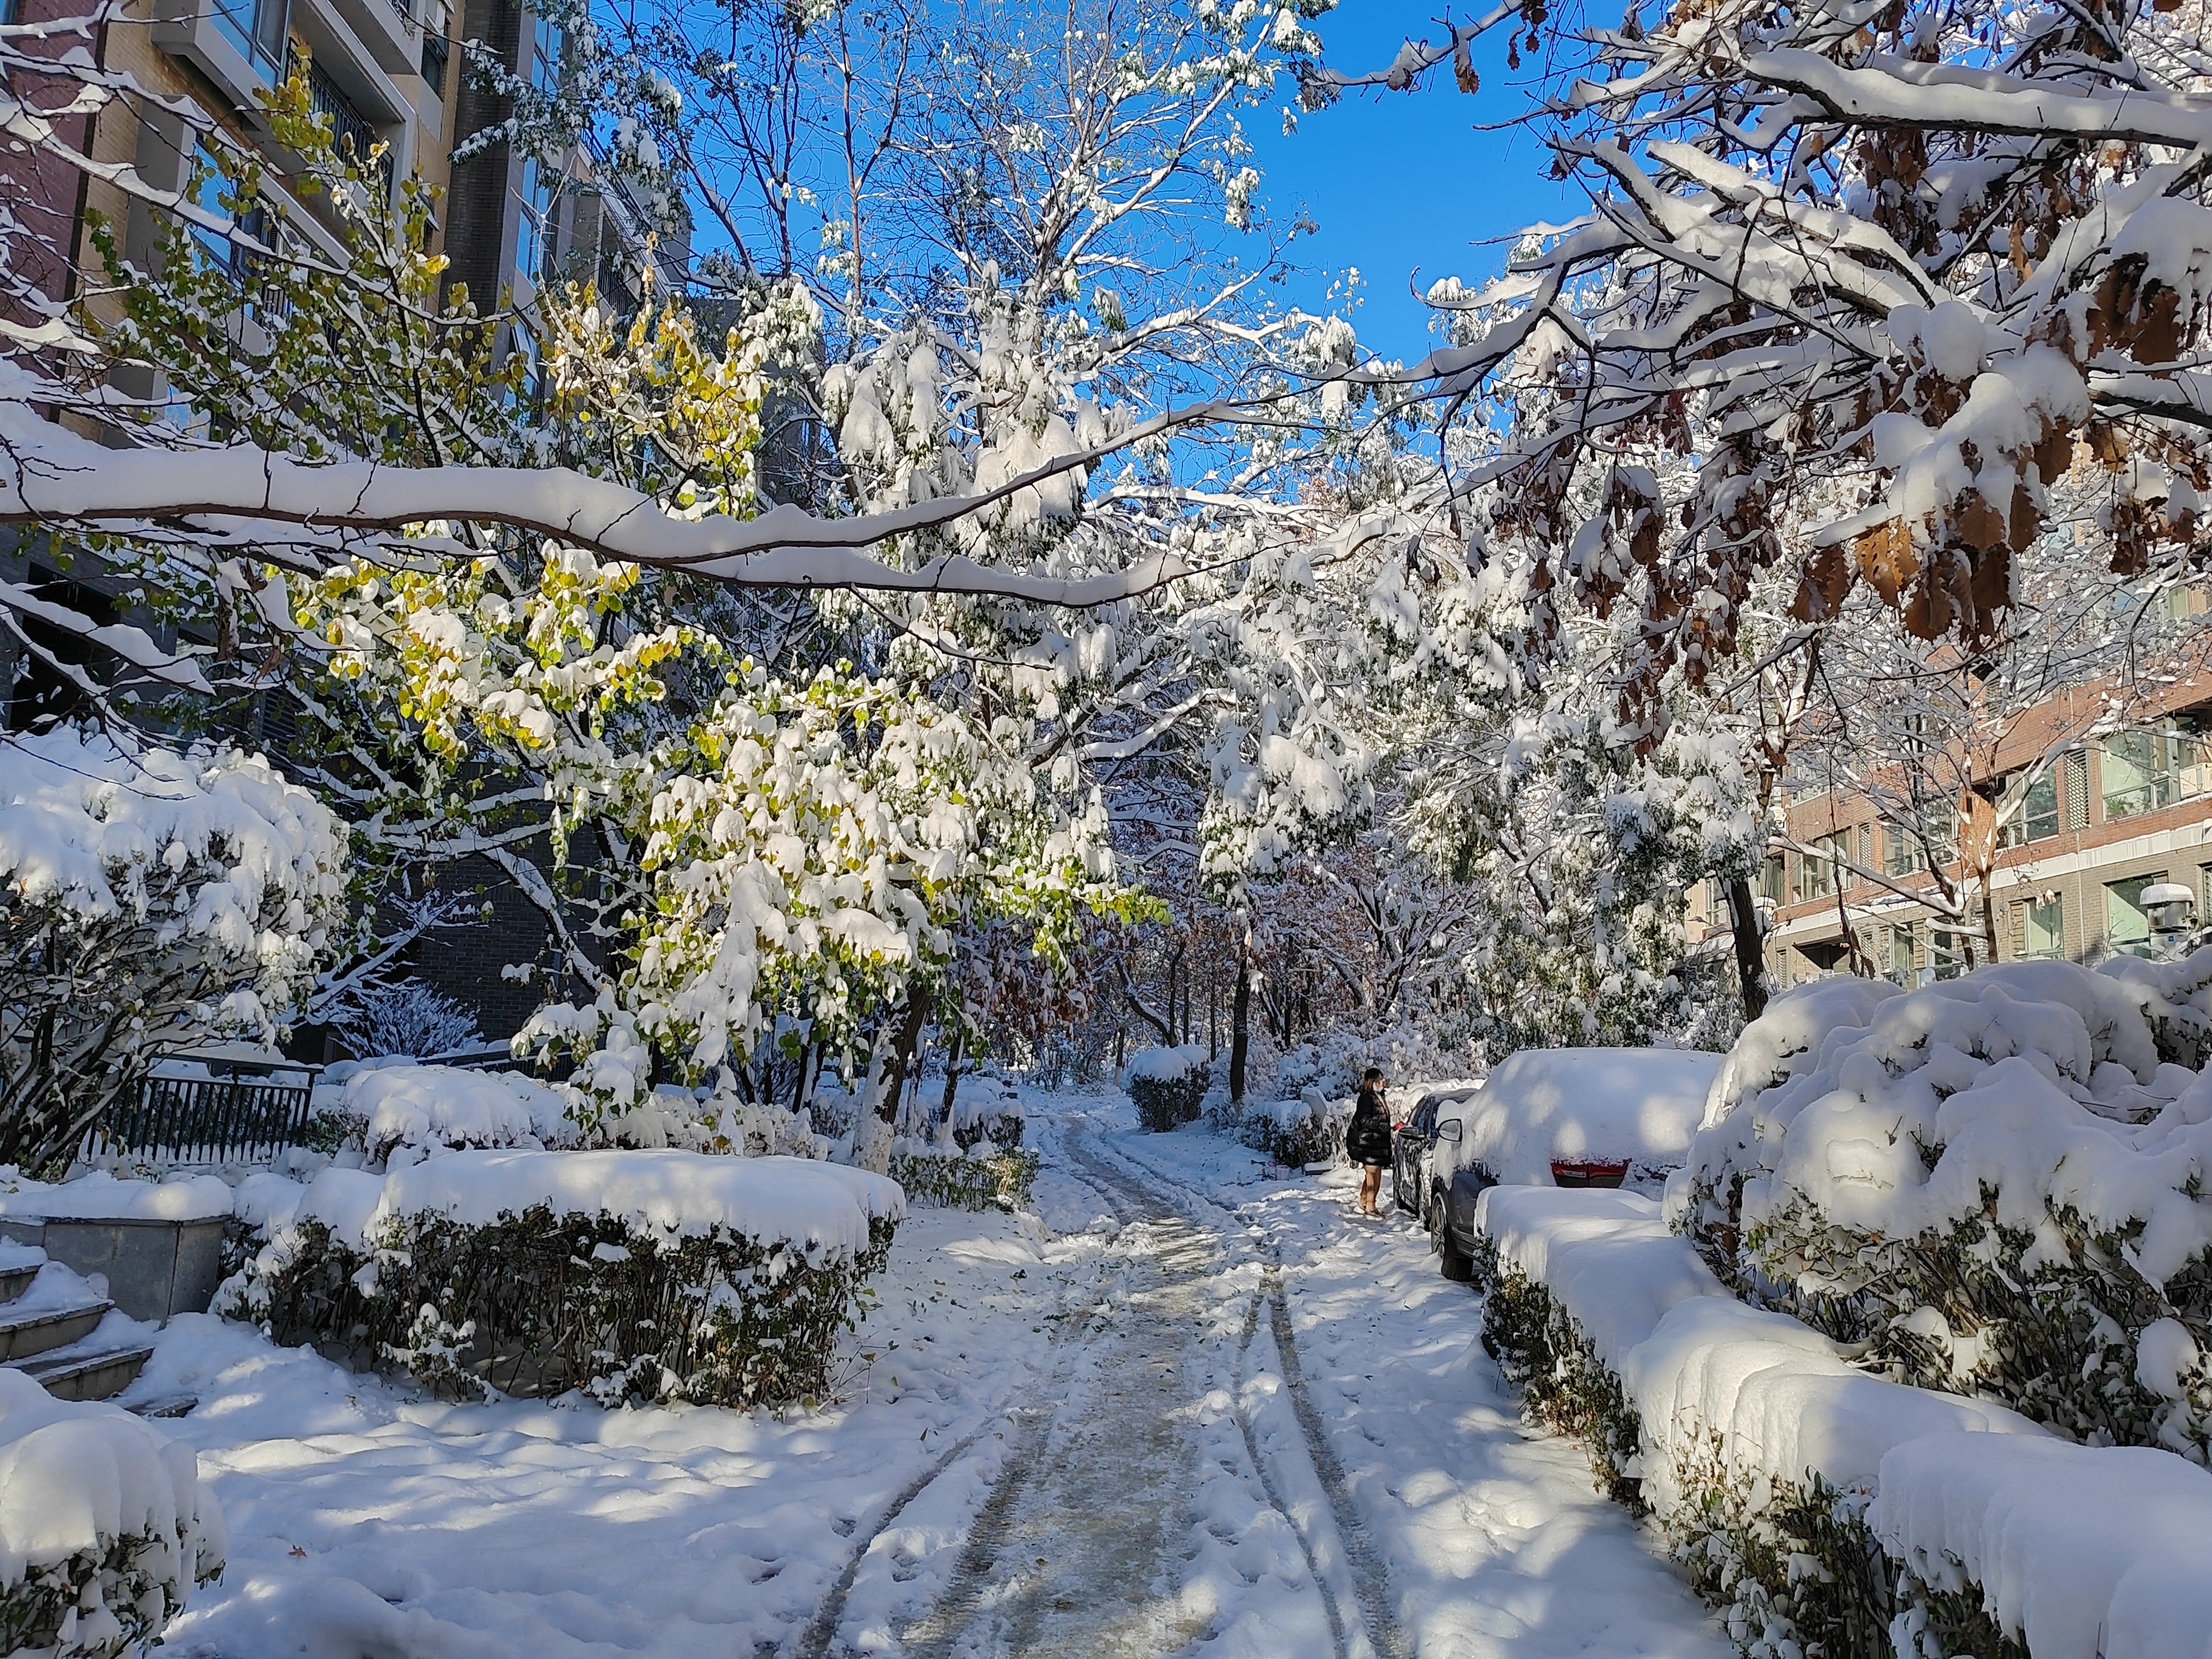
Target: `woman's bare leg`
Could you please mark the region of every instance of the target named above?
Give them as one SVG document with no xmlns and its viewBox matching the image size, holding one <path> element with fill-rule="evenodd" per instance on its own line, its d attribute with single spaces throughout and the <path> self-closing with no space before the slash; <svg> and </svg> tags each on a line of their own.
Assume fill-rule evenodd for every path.
<svg viewBox="0 0 2212 1659">
<path fill-rule="evenodd" d="M 1364 1213 L 1377 1214 L 1377 1200 L 1382 1174 L 1380 1167 L 1368 1166 L 1363 1170 L 1359 1206 Z"/>
</svg>

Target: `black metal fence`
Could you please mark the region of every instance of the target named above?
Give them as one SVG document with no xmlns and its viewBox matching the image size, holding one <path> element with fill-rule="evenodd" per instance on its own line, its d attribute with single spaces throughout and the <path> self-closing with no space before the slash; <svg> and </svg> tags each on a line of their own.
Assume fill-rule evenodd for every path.
<svg viewBox="0 0 2212 1659">
<path fill-rule="evenodd" d="M 270 1158 L 296 1144 L 311 1113 L 313 1073 L 287 1078 L 245 1074 L 215 1078 L 149 1077 L 136 1102 L 119 1103 L 107 1112 L 100 1129 L 110 1143 L 131 1152 L 159 1156 L 177 1163 L 246 1163 Z"/>
</svg>

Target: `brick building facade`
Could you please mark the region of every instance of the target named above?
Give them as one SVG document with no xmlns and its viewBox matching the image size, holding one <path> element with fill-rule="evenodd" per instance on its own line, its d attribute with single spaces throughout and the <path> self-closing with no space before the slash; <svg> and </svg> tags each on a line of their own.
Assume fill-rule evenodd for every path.
<svg viewBox="0 0 2212 1659">
<path fill-rule="evenodd" d="M 1912 984 L 1988 961 L 1991 933 L 1998 960 L 2059 958 L 2085 963 L 2151 948 L 2159 923 L 2212 920 L 2212 677 L 2178 678 L 2136 703 L 2129 722 L 2110 730 L 2111 687 L 2075 687 L 2028 710 L 1991 741 L 1987 755 L 1970 767 L 1952 844 L 1966 852 L 1938 865 L 1966 906 L 1962 917 L 1917 896 L 1939 890 L 1923 854 L 1863 796 L 1815 791 L 1793 799 L 1784 810 L 1788 847 L 1770 854 L 1758 885 L 1769 981 L 1777 989 L 1833 971 L 1869 971 Z M 1711 883 L 1691 896 L 1687 933 L 1697 955 L 1723 948 L 1729 921 L 1725 902 Z M 2191 901 L 2154 915 L 2145 889 L 2185 887 Z"/>
</svg>

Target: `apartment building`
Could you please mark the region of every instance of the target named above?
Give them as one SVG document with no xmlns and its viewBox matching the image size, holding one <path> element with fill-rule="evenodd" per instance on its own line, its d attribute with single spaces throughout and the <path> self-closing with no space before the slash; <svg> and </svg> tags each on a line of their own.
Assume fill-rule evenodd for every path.
<svg viewBox="0 0 2212 1659">
<path fill-rule="evenodd" d="M 550 88 L 564 71 L 559 32 L 507 0 L 133 0 L 124 15 L 91 36 L 57 35 L 49 50 L 87 49 L 163 101 L 191 100 L 268 163 L 270 192 L 283 203 L 284 234 L 332 258 L 343 254 L 337 222 L 324 197 L 286 189 L 300 164 L 272 132 L 262 99 L 291 72 L 305 72 L 313 107 L 362 155 L 385 145 L 376 186 L 389 192 L 413 176 L 444 192 L 434 244 L 450 258 L 449 275 L 489 310 L 504 292 L 526 307 L 541 283 L 592 281 L 621 310 L 636 302 L 644 259 L 657 259 L 666 289 L 682 290 L 685 249 L 648 244 L 647 216 L 585 143 L 548 168 L 498 143 L 456 167 L 449 158 L 461 138 L 505 121 L 512 110 L 471 82 L 461 42 L 482 40 L 518 75 Z M 124 255 L 143 268 L 174 227 L 106 181 L 52 159 L 0 151 L 0 198 L 51 251 L 15 264 L 47 302 L 71 299 L 77 271 L 95 269 L 92 215 L 121 227 Z M 481 859 L 445 874 L 449 889 L 480 895 L 490 910 L 486 923 L 420 942 L 406 963 L 410 973 L 464 999 L 492 1036 L 511 1032 L 542 999 L 542 990 L 501 979 L 497 968 L 545 956 L 545 921 L 497 867 Z M 61 137 L 99 163 L 127 163 L 155 186 L 180 190 L 192 177 L 195 140 L 183 121 L 151 101 L 62 123 Z M 32 620 L 24 629 L 51 662 L 0 635 L 0 680 L 9 729 L 24 731 L 76 713 L 82 701 L 66 669 L 98 666 L 83 636 Z M 138 621 L 167 644 L 174 635 L 151 617 L 118 615 L 117 585 L 93 562 L 41 535 L 0 534 L 0 576 L 101 622 Z M 284 764 L 293 738 L 289 704 L 273 691 L 223 712 L 223 729 Z M 76 0 L 0 0 L 0 20 L 38 24 L 79 15 Z M 204 257 L 228 264 L 246 290 L 252 268 L 243 251 L 222 238 L 195 230 Z M 527 327 L 512 324 L 499 349 L 535 354 Z M 258 326 L 247 301 L 238 325 Z"/>
<path fill-rule="evenodd" d="M 2212 918 L 2212 677 L 2180 677 L 2138 704 L 2130 722 L 2111 730 L 2109 687 L 2075 687 L 2028 711 L 1994 740 L 1962 795 L 1948 857 L 1930 870 L 1925 840 L 1887 820 L 1874 800 L 1846 793 L 1806 792 L 1784 809 L 1789 848 L 1768 857 L 1758 884 L 1770 983 L 1778 988 L 1832 972 L 1872 972 L 1905 983 L 1922 983 L 1986 961 L 1992 932 L 1999 960 L 2057 958 L 2091 963 L 2118 952 L 2142 954 Z M 1725 950 L 1729 915 L 1715 884 L 1691 896 L 1687 931 L 1694 957 Z M 1964 904 L 1963 915 L 1920 896 L 1939 891 L 1938 871 Z M 1979 866 L 1986 860 L 1992 929 L 1985 925 Z"/>
</svg>

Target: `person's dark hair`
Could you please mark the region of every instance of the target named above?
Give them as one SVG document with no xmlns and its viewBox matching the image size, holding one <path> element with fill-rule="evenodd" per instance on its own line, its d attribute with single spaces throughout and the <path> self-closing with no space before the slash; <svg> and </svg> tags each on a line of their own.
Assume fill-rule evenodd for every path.
<svg viewBox="0 0 2212 1659">
<path fill-rule="evenodd" d="M 1370 1066 L 1364 1072 L 1363 1083 L 1377 1083 L 1382 1080 L 1384 1074 L 1381 1068 L 1376 1066 Z"/>
</svg>

